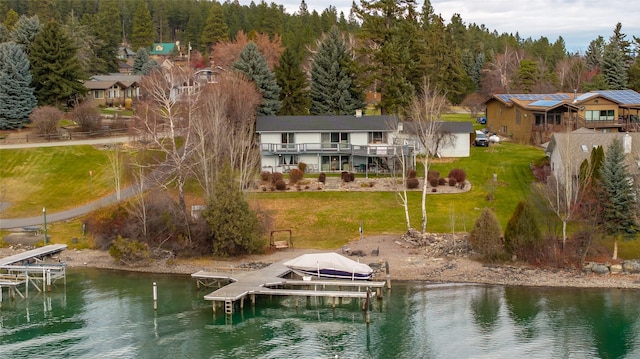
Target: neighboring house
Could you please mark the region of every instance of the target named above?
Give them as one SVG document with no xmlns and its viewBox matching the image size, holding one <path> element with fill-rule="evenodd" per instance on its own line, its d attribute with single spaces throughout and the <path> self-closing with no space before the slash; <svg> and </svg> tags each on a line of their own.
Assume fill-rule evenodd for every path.
<svg viewBox="0 0 640 359">
<path fill-rule="evenodd" d="M 473 138 L 474 130 L 472 122 L 439 122 L 437 125 L 437 133 L 436 137 L 439 142 L 436 155 L 438 157 L 470 157 L 470 147 Z M 418 153 L 425 154 L 426 151 L 417 138 L 417 124 L 414 122 L 403 122 L 398 125 L 398 133 L 395 142 L 398 144 L 407 144 L 415 148 Z"/>
<path fill-rule="evenodd" d="M 388 116 L 259 116 L 256 120 L 256 130 L 261 153 L 261 167 L 263 171 L 285 172 L 303 162 L 308 165 L 308 171 L 334 172 L 349 171 L 365 173 L 383 171 L 393 171 L 401 168 L 397 157 L 403 158 L 410 167 L 416 161 L 411 146 L 393 144 L 398 124 L 396 117 Z"/>
<path fill-rule="evenodd" d="M 136 51 L 135 51 L 130 48 L 126 46 L 120 46 L 117 55 L 117 57 L 120 61 L 130 63 L 128 64 L 133 64 L 136 55 Z"/>
<path fill-rule="evenodd" d="M 640 130 L 640 94 L 632 90 L 608 90 L 604 91 L 593 91 L 582 94 L 573 93 L 539 94 L 496 94 L 485 102 L 487 125 L 490 131 L 502 136 L 511 138 L 514 142 L 540 144 L 548 141 L 553 133 L 569 131 L 584 127 L 596 130 L 600 132 L 621 132 L 629 131 L 636 132 Z"/>
<path fill-rule="evenodd" d="M 140 95 L 139 89 L 141 76 L 133 75 L 112 74 L 110 75 L 95 75 L 89 81 L 85 81 L 84 85 L 89 91 L 85 99 L 97 107 L 100 106 L 121 106 L 125 104 L 125 100 L 129 98 L 134 102 L 139 99 Z"/>
<path fill-rule="evenodd" d="M 580 170 L 581 165 L 585 159 L 589 161 L 592 149 L 601 145 L 605 151 L 605 153 L 614 138 L 618 138 L 622 143 L 626 157 L 627 168 L 630 174 L 635 177 L 640 174 L 640 133 L 624 133 L 616 132 L 604 133 L 589 129 L 583 128 L 571 132 L 566 133 L 554 133 L 545 151 L 550 160 L 551 171 L 562 181 L 567 170 L 574 176 L 578 175 Z"/>
</svg>

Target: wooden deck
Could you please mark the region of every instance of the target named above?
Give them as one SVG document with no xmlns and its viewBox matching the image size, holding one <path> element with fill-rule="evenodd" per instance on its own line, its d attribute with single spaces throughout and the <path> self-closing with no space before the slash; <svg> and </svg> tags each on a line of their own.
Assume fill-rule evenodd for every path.
<svg viewBox="0 0 640 359">
<path fill-rule="evenodd" d="M 381 297 L 381 289 L 385 286 L 386 282 L 366 281 L 332 280 L 317 279 L 305 280 L 295 280 L 283 278 L 292 271 L 283 264 L 285 260 L 254 271 L 239 272 L 231 273 L 200 271 L 190 275 L 197 280 L 198 285 L 209 287 L 216 285 L 220 287 L 204 296 L 205 300 L 212 301 L 214 313 L 216 309 L 216 302 L 224 303 L 226 313 L 230 315 L 233 311 L 233 303 L 239 301 L 242 309 L 245 297 L 250 296 L 252 304 L 255 303 L 255 295 L 271 295 L 317 297 L 342 298 L 358 298 L 367 299 L 370 288 L 376 288 L 378 297 Z M 222 282 L 229 283 L 223 286 Z"/>
<path fill-rule="evenodd" d="M 6 257 L 0 259 L 0 267 L 15 264 L 21 262 L 29 261 L 34 258 L 36 261 L 41 260 L 45 257 L 51 256 L 57 254 L 67 248 L 67 245 L 63 244 L 55 244 L 53 245 L 49 245 L 13 255 Z"/>
<path fill-rule="evenodd" d="M 15 300 L 16 294 L 22 298 L 28 297 L 29 287 L 32 286 L 40 292 L 47 290 L 50 291 L 52 284 L 59 279 L 63 279 L 66 285 L 66 272 L 64 264 L 47 264 L 43 263 L 44 258 L 53 256 L 67 248 L 67 245 L 60 244 L 50 245 L 23 252 L 0 259 L 0 306 L 2 301 L 2 291 L 3 287 L 7 287 L 11 298 Z M 24 295 L 19 289 L 24 286 Z"/>
</svg>

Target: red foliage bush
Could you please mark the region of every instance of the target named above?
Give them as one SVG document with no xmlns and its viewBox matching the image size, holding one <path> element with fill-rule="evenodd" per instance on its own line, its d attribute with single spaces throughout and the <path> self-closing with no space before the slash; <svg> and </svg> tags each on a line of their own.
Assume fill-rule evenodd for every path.
<svg viewBox="0 0 640 359">
<path fill-rule="evenodd" d="M 438 184 L 441 185 L 446 185 L 447 181 L 446 178 L 439 178 L 438 180 Z"/>
<path fill-rule="evenodd" d="M 275 186 L 276 190 L 283 191 L 287 189 L 286 182 L 285 184 L 284 180 L 281 179 L 275 182 Z"/>
<path fill-rule="evenodd" d="M 279 181 L 283 180 L 283 176 L 282 173 L 279 172 L 275 172 L 271 174 L 271 182 L 274 184 Z"/>
<path fill-rule="evenodd" d="M 415 177 L 411 177 L 406 180 L 406 185 L 408 189 L 417 189 L 419 186 L 419 179 Z"/>
<path fill-rule="evenodd" d="M 429 184 L 433 187 L 437 187 L 439 183 L 439 182 L 438 178 L 432 178 L 428 180 Z"/>
<path fill-rule="evenodd" d="M 429 169 L 427 176 L 427 180 L 431 181 L 431 179 L 438 179 L 440 177 L 440 173 L 438 171 L 430 170 Z"/>
<path fill-rule="evenodd" d="M 457 169 L 452 169 L 449 173 L 448 177 L 451 178 L 456 178 L 454 179 L 458 182 L 465 182 L 466 178 L 466 173 L 464 170 L 456 168 Z"/>
<path fill-rule="evenodd" d="M 290 170 L 289 175 L 290 183 L 294 184 L 298 182 L 303 179 L 304 174 L 303 170 L 294 168 Z"/>
<path fill-rule="evenodd" d="M 267 171 L 262 171 L 260 175 L 261 181 L 266 182 L 270 182 L 271 176 L 271 172 Z"/>
<path fill-rule="evenodd" d="M 323 172 L 319 174 L 318 181 L 321 183 L 325 183 L 326 181 L 326 174 Z"/>
<path fill-rule="evenodd" d="M 450 177 L 448 182 L 449 184 L 449 186 L 456 186 L 457 182 L 456 178 Z"/>
<path fill-rule="evenodd" d="M 413 170 L 414 169 L 408 171 L 407 176 L 409 178 L 416 178 L 417 173 L 415 172 L 417 171 Z"/>
</svg>

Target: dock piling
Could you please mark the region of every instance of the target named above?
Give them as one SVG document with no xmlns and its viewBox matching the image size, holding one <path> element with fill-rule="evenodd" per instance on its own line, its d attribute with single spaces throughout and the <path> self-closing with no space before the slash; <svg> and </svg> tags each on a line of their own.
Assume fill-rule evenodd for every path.
<svg viewBox="0 0 640 359">
<path fill-rule="evenodd" d="M 157 310 L 157 283 L 155 282 L 153 282 L 153 307 L 154 311 Z"/>
</svg>

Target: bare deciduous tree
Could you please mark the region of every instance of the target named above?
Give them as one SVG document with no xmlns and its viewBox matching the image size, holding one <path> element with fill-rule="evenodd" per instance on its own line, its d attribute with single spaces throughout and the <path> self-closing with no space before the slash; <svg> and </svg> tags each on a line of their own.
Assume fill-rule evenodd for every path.
<svg viewBox="0 0 640 359">
<path fill-rule="evenodd" d="M 97 109 L 87 102 L 83 102 L 85 103 L 78 104 L 71 113 L 71 118 L 79 127 L 80 131 L 84 132 L 88 132 L 97 130 L 101 128 L 102 123 L 102 119 Z"/>
<path fill-rule="evenodd" d="M 420 143 L 426 152 L 423 158 L 424 170 L 424 180 L 422 192 L 422 225 L 421 229 L 422 233 L 426 233 L 427 219 L 426 201 L 427 193 L 427 184 L 428 173 L 432 157 L 438 153 L 438 149 L 445 137 L 439 134 L 439 129 L 441 120 L 441 116 L 448 106 L 448 102 L 445 95 L 436 87 L 431 85 L 425 79 L 421 95 L 412 102 L 410 113 L 413 120 L 416 123 L 417 137 Z"/>
<path fill-rule="evenodd" d="M 56 108 L 52 106 L 44 106 L 36 108 L 30 115 L 29 118 L 31 122 L 35 127 L 38 133 L 43 134 L 52 134 L 56 133 L 58 127 L 58 123 L 63 116 L 63 112 Z"/>
<path fill-rule="evenodd" d="M 162 175 L 158 177 L 162 179 L 161 185 L 165 186 L 172 184 L 177 188 L 179 205 L 183 213 L 185 223 L 188 231 L 189 215 L 186 207 L 185 194 L 185 186 L 190 172 L 191 158 L 194 148 L 190 127 L 196 114 L 200 89 L 194 86 L 190 86 L 193 77 L 190 71 L 179 68 L 175 68 L 168 70 L 157 70 L 142 79 L 142 90 L 145 101 L 137 115 L 137 129 L 149 136 L 141 136 L 151 140 L 155 148 L 159 149 L 164 155 L 163 162 L 157 166 L 156 171 L 161 171 Z"/>
</svg>

